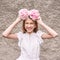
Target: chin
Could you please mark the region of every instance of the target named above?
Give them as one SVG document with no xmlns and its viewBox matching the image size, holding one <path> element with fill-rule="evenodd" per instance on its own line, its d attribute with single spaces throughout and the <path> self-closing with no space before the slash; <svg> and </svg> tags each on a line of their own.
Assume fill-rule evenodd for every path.
<svg viewBox="0 0 60 60">
<path fill-rule="evenodd" d="M 28 31 L 26 32 L 31 33 L 33 31 Z"/>
</svg>

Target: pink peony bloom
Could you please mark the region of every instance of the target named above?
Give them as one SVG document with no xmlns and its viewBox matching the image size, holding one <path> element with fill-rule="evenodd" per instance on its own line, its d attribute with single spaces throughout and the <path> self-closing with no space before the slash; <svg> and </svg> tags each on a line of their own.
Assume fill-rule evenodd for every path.
<svg viewBox="0 0 60 60">
<path fill-rule="evenodd" d="M 40 14 L 38 10 L 34 9 L 33 9 L 29 11 L 28 10 L 24 8 L 24 9 L 19 10 L 18 14 L 19 13 L 18 17 L 19 16 L 22 20 L 26 20 L 28 17 L 28 15 L 31 19 L 32 17 L 32 20 L 39 20 L 40 18 Z"/>
<path fill-rule="evenodd" d="M 24 8 L 24 9 L 19 10 L 19 11 L 18 14 L 19 12 L 19 17 L 24 20 L 28 18 L 28 10 Z"/>
<path fill-rule="evenodd" d="M 29 11 L 29 15 L 31 19 L 32 18 L 34 20 L 38 20 L 40 17 L 39 11 L 34 9 L 33 9 Z"/>
</svg>

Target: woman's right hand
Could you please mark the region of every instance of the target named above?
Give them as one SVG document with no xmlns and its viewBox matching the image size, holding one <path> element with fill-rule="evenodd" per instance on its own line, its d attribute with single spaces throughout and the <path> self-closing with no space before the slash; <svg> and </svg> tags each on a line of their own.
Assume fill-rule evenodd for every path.
<svg viewBox="0 0 60 60">
<path fill-rule="evenodd" d="M 20 17 L 19 16 L 16 18 L 16 22 L 21 22 L 22 21 Z"/>
</svg>

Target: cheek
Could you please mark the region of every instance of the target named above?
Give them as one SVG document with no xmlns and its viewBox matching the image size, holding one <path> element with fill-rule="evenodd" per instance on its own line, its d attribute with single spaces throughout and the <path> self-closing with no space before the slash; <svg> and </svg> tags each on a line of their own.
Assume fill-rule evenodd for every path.
<svg viewBox="0 0 60 60">
<path fill-rule="evenodd" d="M 28 24 L 25 24 L 25 28 L 28 27 Z"/>
<path fill-rule="evenodd" d="M 36 25 L 31 25 L 32 28 L 36 27 L 34 26 Z"/>
</svg>

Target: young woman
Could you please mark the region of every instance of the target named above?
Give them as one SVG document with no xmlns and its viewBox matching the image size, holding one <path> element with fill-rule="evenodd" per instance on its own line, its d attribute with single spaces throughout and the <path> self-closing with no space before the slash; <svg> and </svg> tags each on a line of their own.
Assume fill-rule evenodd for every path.
<svg viewBox="0 0 60 60">
<path fill-rule="evenodd" d="M 19 40 L 18 45 L 21 49 L 21 55 L 15 60 L 40 60 L 40 56 L 39 58 L 40 54 L 40 45 L 43 41 L 43 39 L 55 38 L 55 37 L 59 35 L 52 29 L 43 22 L 40 17 L 39 11 L 34 9 L 28 11 L 27 9 L 21 9 L 19 12 L 19 14 L 16 20 L 17 21 L 15 21 L 2 33 L 3 37 L 5 37 L 11 39 L 15 39 L 13 40 L 18 39 Z M 19 33 L 12 34 L 11 32 L 14 27 L 20 22 L 23 21 L 23 23 L 22 27 L 23 27 L 22 31 L 17 32 Z M 47 30 L 48 33 L 43 32 L 40 30 L 38 30 L 38 24 L 39 24 L 46 30 Z"/>
</svg>

